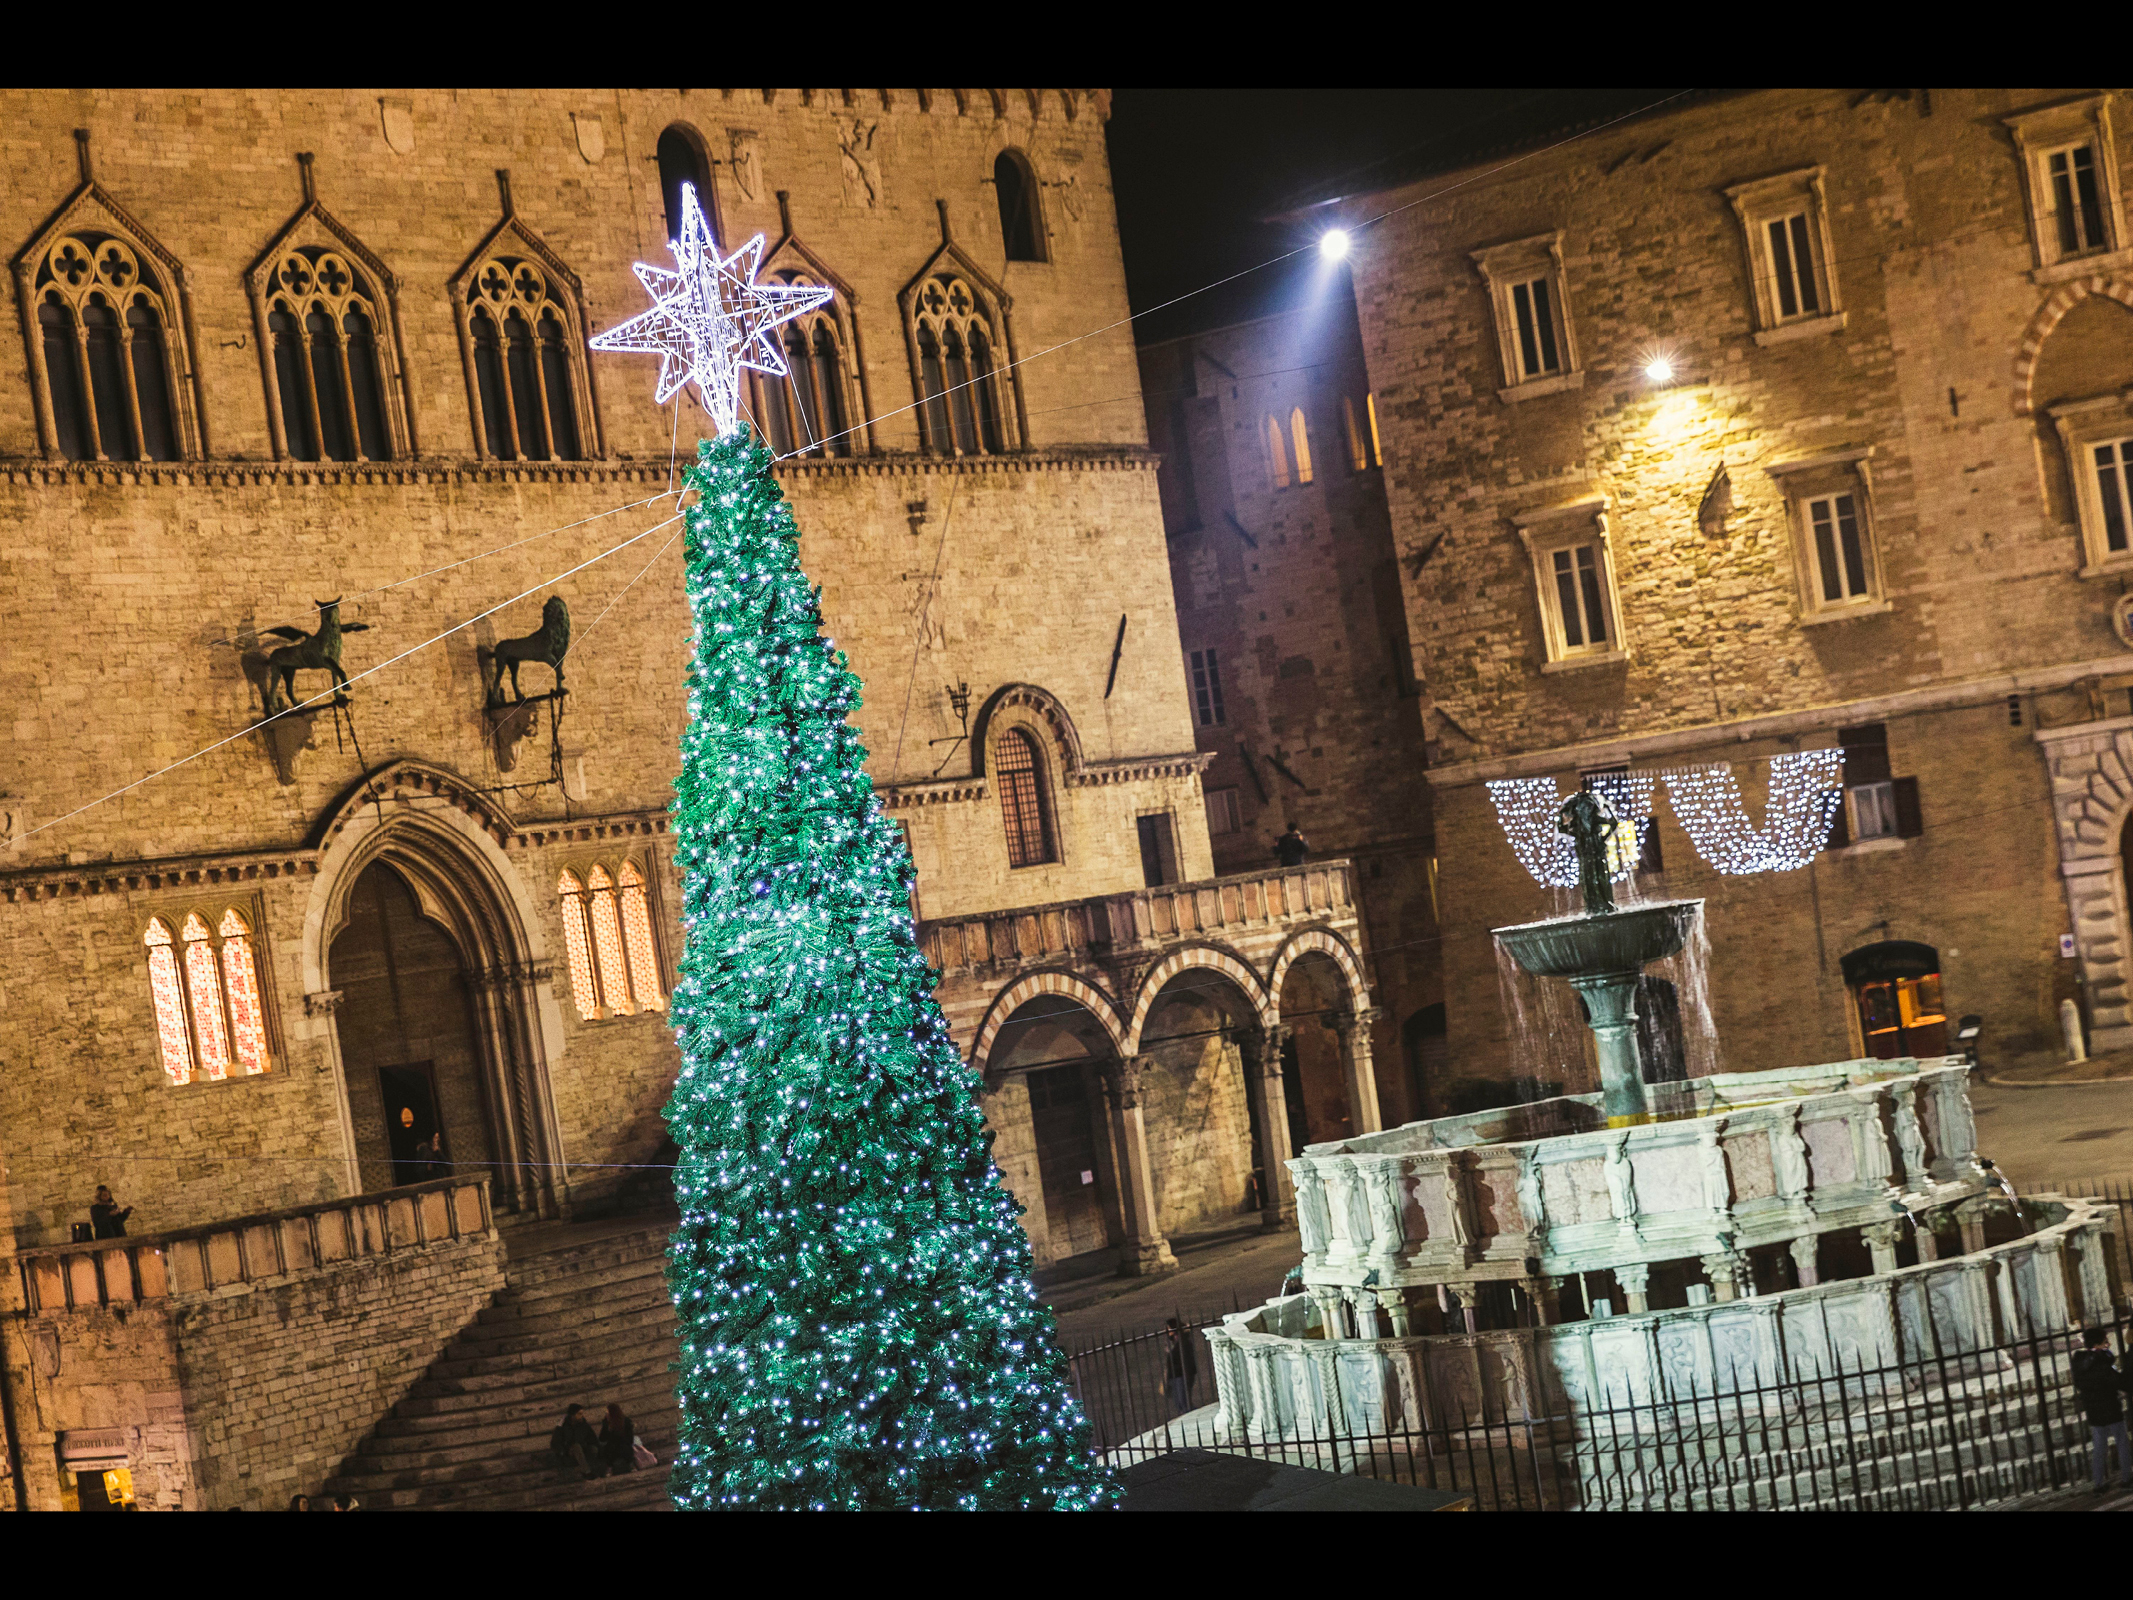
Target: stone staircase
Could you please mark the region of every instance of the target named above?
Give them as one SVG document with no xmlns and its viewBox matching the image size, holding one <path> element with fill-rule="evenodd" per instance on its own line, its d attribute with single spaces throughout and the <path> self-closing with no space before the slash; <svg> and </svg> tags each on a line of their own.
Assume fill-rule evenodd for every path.
<svg viewBox="0 0 2133 1600">
<path fill-rule="evenodd" d="M 638 1216 L 590 1224 L 539 1223 L 506 1227 L 507 1287 L 454 1340 L 325 1486 L 327 1494 L 354 1494 L 368 1510 L 671 1510 L 665 1483 L 679 1422 L 670 1367 L 676 1356 L 674 1317 L 663 1274 L 670 1219 Z M 661 1467 L 588 1482 L 559 1478 L 547 1456 L 547 1440 L 566 1404 L 583 1403 L 595 1428 L 607 1402 L 620 1402 Z"/>
</svg>

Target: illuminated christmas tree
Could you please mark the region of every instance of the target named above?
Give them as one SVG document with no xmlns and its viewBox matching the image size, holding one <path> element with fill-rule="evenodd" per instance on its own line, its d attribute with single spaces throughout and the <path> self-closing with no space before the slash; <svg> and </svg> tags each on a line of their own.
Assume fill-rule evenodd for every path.
<svg viewBox="0 0 2133 1600">
<path fill-rule="evenodd" d="M 671 1010 L 684 1061 L 666 1116 L 680 1150 L 669 1274 L 679 1314 L 681 1431 L 671 1490 L 683 1508 L 1092 1508 L 1114 1503 L 1032 1284 L 1029 1244 L 991 1158 L 974 1076 L 952 1041 L 909 915 L 910 855 L 873 793 L 851 716 L 860 703 L 858 681 L 820 629 L 818 594 L 799 567 L 797 530 L 762 449 L 737 424 L 738 364 L 784 373 L 769 328 L 807 303 L 752 281 L 760 241 L 721 262 L 690 195 L 678 275 L 638 268 L 660 305 L 600 338 L 600 348 L 659 350 L 665 394 L 695 381 L 719 429 L 685 479 L 697 497 L 686 516 L 687 591 L 696 631 L 674 817 L 687 943 Z"/>
</svg>

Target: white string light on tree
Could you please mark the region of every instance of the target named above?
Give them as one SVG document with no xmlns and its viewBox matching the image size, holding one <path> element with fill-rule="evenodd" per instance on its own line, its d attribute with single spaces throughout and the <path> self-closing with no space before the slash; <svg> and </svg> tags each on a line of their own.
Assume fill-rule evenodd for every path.
<svg viewBox="0 0 2133 1600">
<path fill-rule="evenodd" d="M 1579 872 L 1572 840 L 1556 830 L 1556 818 L 1566 796 L 1552 777 L 1492 781 L 1487 784 L 1500 823 L 1521 865 L 1543 886 L 1565 889 L 1579 885 Z M 1617 831 L 1609 847 L 1612 881 L 1621 881 L 1634 872 L 1646 834 L 1653 824 L 1654 774 L 1633 771 L 1596 773 L 1585 778 L 1584 785 L 1607 798 L 1617 817 L 1634 825 Z"/>
<path fill-rule="evenodd" d="M 1700 855 L 1718 873 L 1729 876 L 1795 870 L 1807 866 L 1826 845 L 1837 808 L 1842 802 L 1842 748 L 1782 754 L 1770 760 L 1768 792 L 1761 829 L 1751 823 L 1731 766 L 1725 762 L 1664 772 L 1670 806 Z"/>
</svg>

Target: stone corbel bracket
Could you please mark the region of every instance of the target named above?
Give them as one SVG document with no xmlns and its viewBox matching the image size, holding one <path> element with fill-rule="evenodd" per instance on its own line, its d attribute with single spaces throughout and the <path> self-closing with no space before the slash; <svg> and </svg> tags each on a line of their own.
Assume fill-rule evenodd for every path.
<svg viewBox="0 0 2133 1600">
<path fill-rule="evenodd" d="M 303 754 L 316 748 L 315 723 L 320 711 L 290 710 L 262 721 L 257 727 L 276 770 L 279 782 L 286 787 L 295 785 L 298 780 L 298 768 Z"/>
</svg>

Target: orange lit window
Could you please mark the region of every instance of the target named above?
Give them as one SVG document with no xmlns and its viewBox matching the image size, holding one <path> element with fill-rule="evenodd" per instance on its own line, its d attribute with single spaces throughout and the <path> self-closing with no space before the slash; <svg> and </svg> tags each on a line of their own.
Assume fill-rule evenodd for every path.
<svg viewBox="0 0 2133 1600">
<path fill-rule="evenodd" d="M 211 1081 L 226 1077 L 230 1056 L 216 955 L 206 923 L 195 913 L 187 916 L 180 933 L 185 945 L 184 967 L 195 1040 L 201 1064 Z"/>
<path fill-rule="evenodd" d="M 583 885 L 574 873 L 564 870 L 559 883 L 566 945 L 574 999 L 582 1019 L 591 1020 L 599 1015 L 600 1001 L 591 959 Z"/>
<path fill-rule="evenodd" d="M 647 1009 L 664 1009 L 654 951 L 647 888 L 634 863 L 624 860 L 619 869 L 619 896 L 622 926 L 632 987 L 641 1005 Z"/>
<path fill-rule="evenodd" d="M 1287 454 L 1281 427 L 1276 418 L 1270 415 L 1264 418 L 1264 434 L 1269 454 L 1270 476 L 1275 489 L 1285 489 L 1291 484 Z"/>
<path fill-rule="evenodd" d="M 1920 977 L 1869 982 L 1858 986 L 1858 1003 L 1867 1053 L 1880 1060 L 1906 1056 L 1926 1057 L 1947 1054 L 1946 1019 L 1941 996 L 1941 974 L 1931 973 Z"/>
<path fill-rule="evenodd" d="M 256 969 L 249 927 L 234 909 L 226 912 L 217 929 L 222 941 L 222 969 L 236 1060 L 248 1074 L 256 1075 L 267 1071 L 267 1048 Z"/>
<path fill-rule="evenodd" d="M 159 1042 L 164 1069 L 174 1084 L 189 1084 L 193 1074 L 193 1059 L 172 935 L 167 925 L 159 919 L 150 922 L 145 937 Z"/>
<path fill-rule="evenodd" d="M 619 918 L 610 876 L 604 867 L 595 866 L 588 875 L 587 887 L 594 948 L 602 998 L 609 1010 L 618 1015 L 629 1015 L 636 1009 L 631 1000 Z"/>
<path fill-rule="evenodd" d="M 1310 484 L 1313 480 L 1313 472 L 1306 420 L 1301 408 L 1292 409 L 1290 424 L 1296 470 L 1296 481 L 1300 484 Z"/>
</svg>

